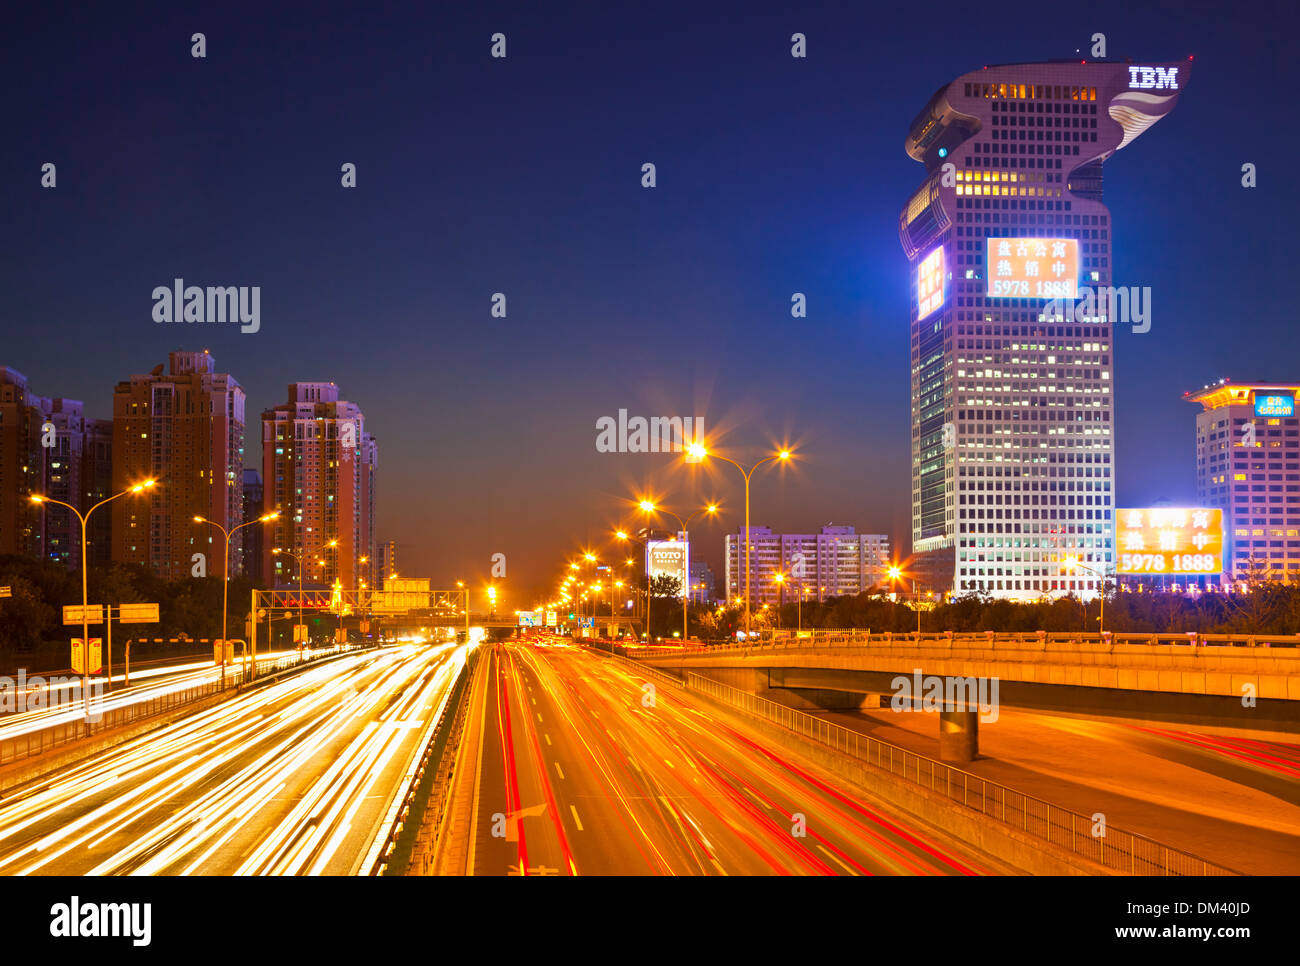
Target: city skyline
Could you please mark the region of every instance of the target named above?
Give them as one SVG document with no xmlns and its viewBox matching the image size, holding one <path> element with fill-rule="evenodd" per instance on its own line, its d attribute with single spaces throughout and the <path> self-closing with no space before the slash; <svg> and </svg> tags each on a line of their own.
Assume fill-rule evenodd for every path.
<svg viewBox="0 0 1300 966">
<path fill-rule="evenodd" d="M 440 584 L 490 572 L 492 553 L 507 554 L 507 583 L 546 584 L 555 547 L 596 542 L 626 518 L 629 493 L 652 492 L 671 506 L 721 497 L 728 529 L 738 524 L 739 486 L 724 474 L 690 475 L 662 454 L 598 452 L 596 423 L 619 413 L 698 417 L 742 461 L 789 441 L 801 456 L 794 472 L 756 481 L 752 522 L 779 531 L 807 527 L 807 513 L 888 535 L 900 553 L 910 546 L 904 315 L 911 296 L 897 242 L 897 200 L 916 188 L 915 164 L 902 149 L 908 126 L 937 83 L 992 63 L 1068 57 L 1092 35 L 1062 15 L 1056 34 L 1015 22 L 976 55 L 956 36 L 904 55 L 890 46 L 906 20 L 877 19 L 850 44 L 839 17 L 809 11 L 802 25 L 761 9 L 717 50 L 706 34 L 677 38 L 684 65 L 673 75 L 645 53 L 632 62 L 618 13 L 560 27 L 515 13 L 516 32 L 533 38 L 493 65 L 474 44 L 489 21 L 460 11 L 438 22 L 439 53 L 474 82 L 414 128 L 392 113 L 400 89 L 385 78 L 308 94 L 301 120 L 248 94 L 317 64 L 238 53 L 255 77 L 203 80 L 182 43 L 158 65 L 127 64 L 111 83 L 123 109 L 163 98 L 152 78 L 163 69 L 185 99 L 202 95 L 260 122 L 256 136 L 294 173 L 255 179 L 246 151 L 216 165 L 232 133 L 211 116 L 173 148 L 177 168 L 132 152 L 102 151 L 108 130 L 67 131 L 72 115 L 21 109 L 17 121 L 41 159 L 10 170 L 17 230 L 8 244 L 10 314 L 32 337 L 5 358 L 45 394 L 85 400 L 87 417 L 108 417 L 108 383 L 178 349 L 209 349 L 245 388 L 254 414 L 277 402 L 287 381 L 333 380 L 362 402 L 386 449 L 375 531 L 379 539 L 414 537 L 403 566 Z M 1150 333 L 1115 332 L 1117 500 L 1126 505 L 1195 502 L 1195 479 L 1183 393 L 1224 376 L 1273 382 L 1293 378 L 1251 341 L 1220 340 L 1220 284 L 1252 293 L 1259 340 L 1285 338 L 1279 239 L 1289 216 L 1260 150 L 1283 150 L 1294 134 L 1281 130 L 1267 147 L 1255 138 L 1278 94 L 1268 85 L 1246 100 L 1230 94 L 1237 59 L 1268 63 L 1253 34 L 1191 10 L 1177 21 L 1134 12 L 1110 48 L 1170 60 L 1213 50 L 1195 61 L 1195 95 L 1144 136 L 1133 158 L 1107 171 L 1107 204 L 1132 215 L 1116 229 L 1114 282 L 1151 285 L 1156 305 Z M 192 285 L 261 286 L 261 327 L 153 321 L 151 292 L 179 278 Z M 631 82 L 636 121 L 599 109 L 596 124 L 541 124 L 536 111 L 579 95 L 592 74 Z M 79 196 L 93 185 L 123 217 L 110 229 L 89 225 Z M 739 77 L 769 57 L 775 62 L 735 110 L 721 110 Z M 165 15 L 144 33 L 161 51 L 188 29 Z M 398 60 L 421 63 L 418 44 L 371 25 Z M 71 150 L 56 189 L 40 189 L 33 170 Z M 583 78 L 553 68 L 575 44 L 588 52 Z M 319 48 L 364 57 L 339 31 L 323 28 Z M 789 33 L 797 27 L 810 37 L 810 58 L 789 65 Z M 158 200 L 171 187 L 206 185 L 175 212 Z M 273 248 L 234 225 L 269 223 L 283 233 Z M 455 130 L 467 150 L 440 154 L 432 130 Z M 1241 188 L 1240 165 L 1261 163 L 1261 188 Z M 752 375 L 796 369 L 803 378 L 767 384 Z M 339 166 L 357 163 L 357 189 L 339 187 Z M 641 188 L 641 164 L 657 163 L 658 187 Z M 291 27 L 272 15 L 264 26 L 269 43 Z M 540 81 L 525 101 L 505 97 L 530 78 Z M 497 129 L 466 127 L 469 116 L 498 117 Z M 421 152 L 396 151 L 398 131 L 416 139 Z M 790 316 L 792 294 L 807 296 L 807 317 Z M 506 319 L 492 317 L 494 292 L 508 296 Z M 846 143 L 841 119 L 868 116 Z M 58 245 L 68 235 L 103 241 L 87 248 Z M 1212 214 L 1219 229 L 1203 239 L 1194 227 Z M 508 484 L 520 466 L 529 472 L 526 493 Z M 1204 139 L 1207 124 L 1243 135 Z M 751 132 L 743 157 L 726 147 Z M 197 217 L 213 228 L 198 235 L 185 226 Z M 721 573 L 721 544 L 705 558 Z M 833 92 L 871 90 L 867 102 Z M 198 68 L 224 70 L 215 54 Z M 1230 239 L 1261 239 L 1248 251 Z"/>
</svg>

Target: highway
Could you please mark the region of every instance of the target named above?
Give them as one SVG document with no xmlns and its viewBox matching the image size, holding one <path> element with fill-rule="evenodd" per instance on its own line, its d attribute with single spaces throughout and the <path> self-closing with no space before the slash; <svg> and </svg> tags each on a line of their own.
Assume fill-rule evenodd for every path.
<svg viewBox="0 0 1300 966">
<path fill-rule="evenodd" d="M 425 724 L 436 717 L 465 659 L 465 646 L 407 644 L 345 655 L 253 689 L 114 748 L 81 765 L 12 792 L 0 804 L 0 874 L 114 875 L 119 874 L 355 874 L 378 835 Z"/>
<path fill-rule="evenodd" d="M 81 677 L 69 673 L 32 676 L 46 683 L 16 691 L 9 699 L 15 704 L 15 711 L 0 716 L 0 740 L 6 739 L 66 722 L 85 719 L 85 705 L 81 693 Z M 114 674 L 112 678 L 114 690 L 97 693 L 94 689 L 103 676 L 91 676 L 91 714 L 97 714 L 220 680 L 222 669 L 211 658 L 133 671 L 130 687 L 124 687 L 124 675 Z M 257 655 L 259 668 L 294 655 L 296 651 L 283 650 Z M 243 662 L 238 660 L 227 666 L 227 675 L 238 672 Z M 50 678 L 60 677 L 60 683 L 50 683 Z M 25 710 L 18 710 L 19 701 Z"/>
<path fill-rule="evenodd" d="M 993 871 L 964 845 L 845 790 L 830 775 L 784 751 L 758 743 L 700 699 L 665 684 L 649 694 L 643 677 L 611 658 L 572 645 L 512 643 L 487 647 L 481 657 L 479 686 L 472 690 L 467 728 L 479 729 L 467 872 L 478 875 L 778 875 L 981 874 Z"/>
</svg>

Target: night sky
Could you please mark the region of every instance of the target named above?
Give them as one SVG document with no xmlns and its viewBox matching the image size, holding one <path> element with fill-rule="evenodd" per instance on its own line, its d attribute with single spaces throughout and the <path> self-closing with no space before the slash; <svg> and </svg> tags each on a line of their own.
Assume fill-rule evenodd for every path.
<svg viewBox="0 0 1300 966">
<path fill-rule="evenodd" d="M 333 380 L 361 407 L 380 446 L 378 538 L 397 540 L 403 575 L 483 581 L 494 552 L 507 554 L 506 605 L 528 606 L 524 588 L 550 586 L 562 553 L 603 544 L 633 493 L 651 492 L 682 515 L 719 496 L 727 516 L 693 541 L 721 578 L 721 534 L 743 524 L 743 489 L 734 468 L 688 469 L 674 455 L 597 453 L 595 423 L 603 415 L 702 415 L 714 446 L 747 463 L 788 441 L 801 455 L 797 468 L 755 476 L 754 524 L 805 533 L 831 521 L 889 534 L 902 553 L 909 549 L 908 276 L 896 219 L 924 173 L 902 150 L 910 123 L 939 86 L 985 64 L 1086 56 L 1093 32 L 1105 32 L 1110 58 L 1150 62 L 1195 56 L 1192 77 L 1173 112 L 1105 166 L 1105 200 L 1114 215 L 1115 284 L 1152 286 L 1152 331 L 1115 333 L 1118 505 L 1194 501 L 1194 408 L 1181 395 L 1216 379 L 1298 380 L 1293 224 L 1297 223 L 1294 16 L 1280 4 L 926 4 L 730 5 L 610 4 L 318 5 L 274 13 L 243 5 L 135 6 L 129 13 L 29 5 L 7 15 L 3 75 L 3 363 L 25 372 L 37 394 L 85 399 L 90 415 L 110 417 L 114 383 L 165 361 L 169 350 L 206 348 L 248 391 L 249 465 L 259 466 L 260 411 L 284 401 L 290 381 Z M 261 285 L 262 329 L 153 323 L 151 291 L 178 276 L 195 285 Z M 507 294 L 508 318 L 490 317 L 491 293 Z M 791 293 L 807 294 L 808 318 L 790 317 Z M 39 187 L 42 163 L 57 164 L 57 189 Z M 1240 187 L 1242 163 L 1257 164 L 1259 187 Z M 793 32 L 807 34 L 808 58 L 789 56 Z M 190 57 L 192 32 L 206 33 L 207 59 Z M 340 187 L 342 163 L 357 164 L 357 189 Z M 507 34 L 507 58 L 488 56 L 495 31 Z M 641 188 L 641 164 L 657 165 L 658 187 Z"/>
</svg>

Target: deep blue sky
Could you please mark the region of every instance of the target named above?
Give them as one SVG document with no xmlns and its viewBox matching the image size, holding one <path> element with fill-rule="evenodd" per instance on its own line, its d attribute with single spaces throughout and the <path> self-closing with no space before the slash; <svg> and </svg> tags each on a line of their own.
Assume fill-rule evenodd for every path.
<svg viewBox="0 0 1300 966">
<path fill-rule="evenodd" d="M 3 363 L 25 372 L 39 394 L 85 399 L 93 415 L 110 416 L 113 384 L 183 348 L 206 348 L 249 392 L 249 453 L 257 454 L 260 415 L 296 380 L 336 380 L 380 441 L 379 537 L 399 540 L 403 572 L 446 580 L 486 576 L 492 552 L 507 553 L 511 586 L 549 582 L 563 552 L 603 540 L 623 498 L 646 487 L 683 512 L 714 495 L 725 499 L 731 529 L 743 521 L 739 473 L 686 471 L 664 455 L 597 454 L 594 422 L 603 415 L 701 413 L 732 454 L 748 462 L 783 438 L 799 444 L 800 467 L 755 479 L 754 523 L 807 531 L 830 521 L 886 533 L 908 550 L 908 271 L 897 237 L 897 213 L 924 173 L 902 150 L 909 123 L 940 85 L 984 64 L 1072 57 L 1104 31 L 1112 58 L 1196 60 L 1178 108 L 1106 166 L 1106 201 L 1114 214 L 1115 283 L 1153 287 L 1153 331 L 1115 335 L 1119 504 L 1194 500 L 1194 412 L 1181 393 L 1218 378 L 1297 379 L 1295 220 L 1294 14 L 1281 4 L 926 4 L 708 5 L 698 4 L 322 4 L 270 12 L 249 5 L 135 6 L 128 12 L 26 7 L 7 21 L 0 66 L 7 146 L 1 157 Z M 262 286 L 262 332 L 152 323 L 150 291 L 179 275 L 194 284 Z M 719 567 L 722 526 L 697 536 L 697 547 Z M 40 164 L 58 164 L 58 189 L 39 188 Z M 790 318 L 790 293 L 807 293 L 808 318 Z M 507 34 L 508 58 L 489 58 L 490 34 Z M 358 164 L 358 188 L 339 187 L 342 162 Z M 792 32 L 808 35 L 808 59 L 790 58 Z M 508 319 L 490 318 L 489 297 L 507 293 Z M 207 59 L 189 57 L 192 32 L 207 33 Z M 1259 188 L 1240 187 L 1241 163 L 1258 165 Z M 642 162 L 657 164 L 658 188 L 640 188 Z"/>
</svg>

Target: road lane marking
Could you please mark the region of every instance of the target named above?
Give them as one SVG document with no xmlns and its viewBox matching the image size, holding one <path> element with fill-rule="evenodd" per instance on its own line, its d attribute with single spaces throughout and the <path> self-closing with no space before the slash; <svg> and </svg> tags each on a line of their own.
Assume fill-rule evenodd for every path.
<svg viewBox="0 0 1300 966">
<path fill-rule="evenodd" d="M 825 847 L 819 844 L 818 849 L 823 852 L 826 856 L 834 861 L 846 870 L 851 875 L 857 876 L 859 873 L 845 863 L 837 856 Z"/>
<path fill-rule="evenodd" d="M 538 720 L 540 722 L 543 720 L 541 714 L 538 712 L 536 716 Z"/>
<path fill-rule="evenodd" d="M 564 779 L 565 777 L 559 762 L 555 762 L 555 767 L 558 774 L 561 779 Z"/>
<path fill-rule="evenodd" d="M 549 734 L 543 732 L 543 736 L 549 746 L 552 745 L 551 739 L 549 738 Z"/>
<path fill-rule="evenodd" d="M 584 831 L 584 828 L 581 822 L 576 809 L 575 805 L 570 805 L 570 809 L 574 819 L 576 826 L 579 831 Z"/>
</svg>

